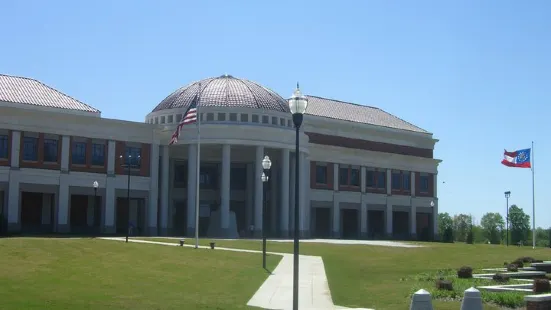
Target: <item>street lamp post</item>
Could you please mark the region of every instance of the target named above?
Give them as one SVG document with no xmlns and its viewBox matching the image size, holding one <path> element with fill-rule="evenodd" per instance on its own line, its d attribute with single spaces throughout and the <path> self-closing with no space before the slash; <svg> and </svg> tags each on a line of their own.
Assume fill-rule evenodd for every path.
<svg viewBox="0 0 551 310">
<path fill-rule="evenodd" d="M 299 157 L 300 152 L 299 149 L 300 128 L 303 121 L 303 116 L 306 111 L 308 104 L 308 100 L 300 91 L 298 82 L 297 87 L 292 96 L 288 100 L 289 106 L 296 132 L 295 145 L 295 192 L 294 215 L 294 246 L 293 257 L 294 261 L 293 270 L 293 310 L 298 310 L 298 304 L 299 292 L 298 288 L 299 280 L 299 223 L 300 218 L 299 207 L 299 198 L 300 194 L 299 187 L 299 176 L 300 172 Z"/>
<path fill-rule="evenodd" d="M 267 193 L 267 186 L 269 179 L 269 171 L 271 167 L 271 162 L 270 157 L 266 155 L 262 161 L 262 165 L 263 171 L 261 178 L 263 183 L 263 202 L 262 225 L 262 234 L 263 244 L 262 248 L 263 254 L 263 268 L 266 269 L 266 229 L 265 227 L 266 223 L 267 201 L 266 195 Z"/>
<path fill-rule="evenodd" d="M 93 210 L 94 214 L 96 214 L 97 202 L 97 192 L 99 185 L 98 181 L 94 181 L 93 183 L 94 195 L 94 203 Z M 91 225 L 94 226 L 96 225 Z"/>
<path fill-rule="evenodd" d="M 508 247 L 509 243 L 509 205 L 508 200 L 511 194 L 511 192 L 509 191 L 507 191 L 503 194 L 505 194 L 506 202 L 506 244 Z"/>
<path fill-rule="evenodd" d="M 141 157 L 139 154 L 135 159 L 134 158 L 133 159 L 131 154 L 127 155 L 127 160 L 126 164 L 122 161 L 122 166 L 127 168 L 127 197 L 128 217 L 126 233 L 126 243 L 128 243 L 130 228 L 130 184 L 131 168 L 135 167 L 139 167 L 140 159 L 141 161 Z M 120 161 L 124 160 L 122 153 L 119 157 L 122 160 Z M 132 161 L 134 159 L 133 163 Z"/>
</svg>

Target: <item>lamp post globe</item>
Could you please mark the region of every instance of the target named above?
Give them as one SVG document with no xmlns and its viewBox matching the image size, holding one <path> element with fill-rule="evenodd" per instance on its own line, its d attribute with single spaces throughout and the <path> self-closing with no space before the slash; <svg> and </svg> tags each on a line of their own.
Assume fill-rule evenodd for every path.
<svg viewBox="0 0 551 310">
<path fill-rule="evenodd" d="M 268 177 L 263 171 L 261 178 L 262 182 L 266 182 L 268 181 Z"/>
<path fill-rule="evenodd" d="M 98 181 L 94 181 L 93 184 L 93 188 L 96 189 L 100 186 L 99 185 Z"/>
<path fill-rule="evenodd" d="M 264 170 L 269 170 L 271 168 L 271 164 L 272 164 L 270 159 L 269 156 L 265 155 L 262 161 L 262 166 Z"/>
<path fill-rule="evenodd" d="M 293 117 L 293 121 L 296 128 L 298 128 L 302 125 L 303 116 L 306 111 L 308 104 L 308 99 L 301 93 L 298 82 L 296 89 L 288 100 L 290 110 Z"/>
<path fill-rule="evenodd" d="M 431 207 L 434 207 L 435 204 L 434 201 L 431 201 L 430 204 Z"/>
</svg>

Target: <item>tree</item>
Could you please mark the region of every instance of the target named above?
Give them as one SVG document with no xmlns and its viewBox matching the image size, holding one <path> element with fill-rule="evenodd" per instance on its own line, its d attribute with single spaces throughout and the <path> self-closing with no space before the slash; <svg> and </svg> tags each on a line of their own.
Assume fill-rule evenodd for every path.
<svg viewBox="0 0 551 310">
<path fill-rule="evenodd" d="M 505 224 L 502 216 L 498 213 L 494 213 L 490 212 L 483 215 L 480 223 L 483 233 L 484 237 L 493 244 L 499 244 L 502 239 L 502 236 Z"/>
<path fill-rule="evenodd" d="M 448 213 L 439 213 L 438 218 L 438 228 L 439 234 L 444 242 L 453 242 L 453 221 L 451 217 Z"/>
<path fill-rule="evenodd" d="M 460 215 L 455 215 L 453 218 L 453 229 L 456 242 L 457 241 L 461 242 L 465 242 L 469 233 L 471 230 L 471 224 L 472 220 L 470 215 L 462 214 L 458 214 Z"/>
<path fill-rule="evenodd" d="M 524 213 L 523 209 L 518 207 L 517 205 L 512 205 L 509 210 L 509 220 L 511 235 L 511 243 L 515 244 L 521 241 L 524 242 L 526 241 L 529 234 L 530 228 L 530 216 Z"/>
</svg>

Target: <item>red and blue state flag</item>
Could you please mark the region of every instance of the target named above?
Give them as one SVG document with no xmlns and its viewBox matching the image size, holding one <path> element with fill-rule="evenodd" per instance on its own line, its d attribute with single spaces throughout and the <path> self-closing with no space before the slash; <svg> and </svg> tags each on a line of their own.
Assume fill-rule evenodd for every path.
<svg viewBox="0 0 551 310">
<path fill-rule="evenodd" d="M 531 168 L 531 149 L 522 149 L 517 151 L 509 152 L 504 149 L 504 158 L 501 163 L 506 166 L 510 167 L 525 168 Z"/>
</svg>

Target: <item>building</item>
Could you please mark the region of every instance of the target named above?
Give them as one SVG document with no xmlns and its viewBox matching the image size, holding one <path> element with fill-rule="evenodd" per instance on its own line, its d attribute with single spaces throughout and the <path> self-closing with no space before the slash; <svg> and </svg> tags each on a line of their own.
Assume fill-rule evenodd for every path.
<svg viewBox="0 0 551 310">
<path fill-rule="evenodd" d="M 200 189 L 199 230 L 202 236 L 223 237 L 258 236 L 262 229 L 263 203 L 266 211 L 265 229 L 271 237 L 290 237 L 294 228 L 295 132 L 286 100 L 276 93 L 251 81 L 226 75 L 194 82 L 175 91 L 159 103 L 142 123 L 102 118 L 98 110 L 33 79 L 0 75 L 0 206 L 3 230 L 14 233 L 126 233 L 128 222 L 135 226 L 133 233 L 144 235 L 193 235 L 195 230 L 196 183 L 199 176 Z M 431 239 L 436 236 L 438 207 L 437 190 L 437 168 L 440 161 L 432 157 L 436 141 L 432 134 L 380 109 L 308 95 L 309 103 L 300 135 L 299 173 L 300 211 L 299 227 L 302 237 Z M 197 125 L 184 126 L 177 144 L 169 146 L 168 142 L 179 120 L 192 102 L 198 105 L 200 122 L 200 175 L 197 176 Z M 273 163 L 264 192 L 261 161 L 267 154 Z"/>
</svg>

